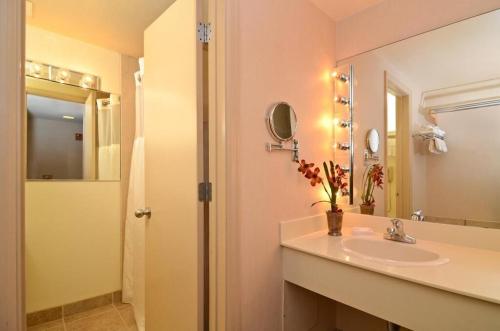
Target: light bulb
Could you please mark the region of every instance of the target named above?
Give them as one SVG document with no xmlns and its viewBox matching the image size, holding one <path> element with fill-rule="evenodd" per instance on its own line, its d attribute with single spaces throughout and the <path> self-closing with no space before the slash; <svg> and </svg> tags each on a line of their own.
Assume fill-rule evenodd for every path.
<svg viewBox="0 0 500 331">
<path fill-rule="evenodd" d="M 336 71 L 334 71 L 331 75 L 332 77 L 341 81 L 345 83 L 348 83 L 349 81 L 349 76 L 343 73 L 339 73 Z"/>
<path fill-rule="evenodd" d="M 60 69 L 58 72 L 57 76 L 57 80 L 64 83 L 68 81 L 70 77 L 70 73 L 69 71 L 64 69 Z"/>
<path fill-rule="evenodd" d="M 335 96 L 334 101 L 340 103 L 344 105 L 346 105 L 350 104 L 350 99 L 345 97 L 341 97 Z"/>
<path fill-rule="evenodd" d="M 42 69 L 42 66 L 39 64 L 35 63 L 31 63 L 29 67 L 30 75 L 37 77 L 40 77 Z"/>
<path fill-rule="evenodd" d="M 85 88 L 89 88 L 94 86 L 94 77 L 93 77 L 90 75 L 85 75 L 84 77 L 83 75 L 80 85 Z"/>
<path fill-rule="evenodd" d="M 339 120 L 337 123 L 338 126 L 342 128 L 348 128 L 350 125 L 350 121 L 346 120 Z"/>
</svg>

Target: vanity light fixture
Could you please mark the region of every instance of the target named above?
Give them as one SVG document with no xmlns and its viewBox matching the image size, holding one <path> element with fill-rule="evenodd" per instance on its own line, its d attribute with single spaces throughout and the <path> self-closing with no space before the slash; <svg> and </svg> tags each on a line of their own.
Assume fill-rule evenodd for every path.
<svg viewBox="0 0 500 331">
<path fill-rule="evenodd" d="M 94 80 L 95 82 L 94 76 L 86 74 L 86 75 L 83 76 L 80 82 L 80 85 L 84 88 L 92 88 L 94 85 Z"/>
<path fill-rule="evenodd" d="M 334 111 L 337 113 L 348 111 L 348 112 L 334 122 L 335 127 L 343 128 L 342 134 L 347 133 L 349 140 L 340 143 L 335 142 L 332 148 L 343 152 L 342 157 L 349 156 L 349 164 L 342 166 L 342 170 L 349 175 L 349 189 L 347 194 L 349 197 L 349 204 L 352 205 L 354 204 L 354 149 L 354 118 L 353 114 L 355 100 L 354 97 L 354 72 L 354 66 L 351 64 L 342 68 L 345 73 L 348 67 L 348 74 L 342 73 L 338 69 L 331 72 L 331 77 L 335 80 L 334 85 L 336 91 L 338 86 L 342 92 L 336 92 L 344 96 L 336 95 L 334 99 Z M 346 86 L 342 86 L 342 84 L 347 84 Z"/>
<path fill-rule="evenodd" d="M 75 118 L 76 117 L 65 115 L 64 114 L 63 119 L 74 120 Z"/>
<path fill-rule="evenodd" d="M 59 69 L 57 73 L 56 80 L 62 83 L 66 83 L 70 79 L 71 75 L 69 71 L 65 69 Z"/>
<path fill-rule="evenodd" d="M 26 76 L 37 78 L 42 78 L 48 80 L 70 85 L 91 89 L 100 90 L 100 77 L 91 74 L 78 72 L 68 69 L 30 60 L 26 60 L 25 64 L 26 72 Z"/>
<path fill-rule="evenodd" d="M 350 150 L 350 143 L 338 143 L 337 146 L 338 149 L 344 151 Z"/>
<path fill-rule="evenodd" d="M 42 68 L 42 67 L 40 64 L 36 63 L 31 63 L 28 68 L 29 68 L 29 71 L 30 75 L 35 77 L 38 78 L 41 76 Z"/>
<path fill-rule="evenodd" d="M 350 103 L 350 99 L 346 97 L 340 97 L 336 96 L 334 100 L 336 100 L 334 101 L 343 105 L 349 105 Z"/>
<path fill-rule="evenodd" d="M 343 165 L 342 167 L 341 165 L 341 170 L 345 173 L 350 173 L 350 167 L 347 165 Z"/>
<path fill-rule="evenodd" d="M 349 128 L 350 126 L 350 121 L 346 120 L 339 120 L 337 124 L 339 127 L 344 128 Z"/>
<path fill-rule="evenodd" d="M 345 83 L 348 83 L 349 81 L 349 76 L 343 73 L 339 73 L 336 71 L 335 71 L 330 75 L 334 78 Z"/>
</svg>

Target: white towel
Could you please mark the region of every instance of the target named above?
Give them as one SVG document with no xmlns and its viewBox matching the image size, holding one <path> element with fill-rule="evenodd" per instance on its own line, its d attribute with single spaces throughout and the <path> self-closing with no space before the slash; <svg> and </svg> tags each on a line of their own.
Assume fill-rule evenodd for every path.
<svg viewBox="0 0 500 331">
<path fill-rule="evenodd" d="M 443 139 L 437 138 L 432 138 L 434 139 L 430 139 L 429 146 L 429 151 L 434 154 L 440 154 L 445 153 L 448 151 L 446 143 Z"/>
<path fill-rule="evenodd" d="M 442 153 L 446 153 L 448 151 L 447 146 L 445 140 L 438 138 L 434 138 L 435 145 L 437 149 L 438 150 Z"/>
<path fill-rule="evenodd" d="M 432 134 L 437 135 L 441 137 L 445 137 L 446 133 L 446 132 L 437 126 L 436 125 L 432 125 L 428 124 L 430 125 L 422 125 L 418 131 L 418 133 L 423 135 L 428 134 Z"/>
</svg>

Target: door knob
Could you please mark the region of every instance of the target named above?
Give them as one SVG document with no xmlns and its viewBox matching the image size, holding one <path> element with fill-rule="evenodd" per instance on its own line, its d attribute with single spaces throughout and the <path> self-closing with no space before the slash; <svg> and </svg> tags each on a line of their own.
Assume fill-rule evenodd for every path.
<svg viewBox="0 0 500 331">
<path fill-rule="evenodd" d="M 150 208 L 145 208 L 143 209 L 137 209 L 135 212 L 136 219 L 137 218 L 141 218 L 145 216 L 148 218 L 150 218 L 152 213 Z"/>
</svg>

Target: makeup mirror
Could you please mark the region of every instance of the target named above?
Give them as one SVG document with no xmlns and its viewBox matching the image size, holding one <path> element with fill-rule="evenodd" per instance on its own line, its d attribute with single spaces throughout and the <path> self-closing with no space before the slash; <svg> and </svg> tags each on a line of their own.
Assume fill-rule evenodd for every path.
<svg viewBox="0 0 500 331">
<path fill-rule="evenodd" d="M 270 131 L 275 139 L 280 142 L 290 141 L 295 135 L 297 127 L 297 117 L 295 112 L 292 106 L 285 102 L 280 102 L 273 107 L 269 114 L 268 119 L 268 123 Z"/>
<path fill-rule="evenodd" d="M 377 153 L 379 149 L 380 142 L 380 138 L 379 133 L 376 129 L 370 129 L 367 134 L 366 139 L 366 146 L 369 152 L 373 154 Z"/>
</svg>

